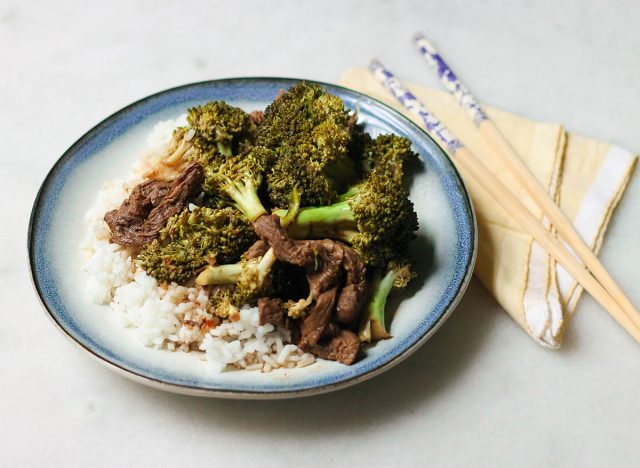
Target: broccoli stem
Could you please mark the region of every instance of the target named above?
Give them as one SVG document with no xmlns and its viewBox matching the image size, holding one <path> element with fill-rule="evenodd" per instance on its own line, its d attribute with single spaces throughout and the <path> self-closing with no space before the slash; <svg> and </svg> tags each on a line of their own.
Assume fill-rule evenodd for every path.
<svg viewBox="0 0 640 468">
<path fill-rule="evenodd" d="M 304 208 L 299 211 L 294 223 L 298 227 L 310 226 L 317 224 L 336 224 L 345 223 L 349 224 L 355 221 L 352 210 L 347 201 L 342 201 L 332 205 L 319 207 Z"/>
<path fill-rule="evenodd" d="M 360 339 L 364 342 L 376 341 L 382 339 L 387 339 L 392 336 L 387 332 L 385 325 L 385 309 L 387 298 L 392 289 L 396 275 L 396 270 L 389 270 L 384 276 L 380 270 L 376 268 L 371 288 L 372 292 L 368 301 L 360 323 L 359 334 Z"/>
<path fill-rule="evenodd" d="M 273 248 L 269 248 L 259 262 L 257 267 L 258 277 L 258 281 L 261 286 L 263 284 L 266 277 L 275 263 L 277 259 Z"/>
<path fill-rule="evenodd" d="M 223 155 L 228 157 L 232 156 L 232 150 L 230 146 L 221 142 L 217 142 L 216 146 L 217 146 L 218 151 Z"/>
<path fill-rule="evenodd" d="M 287 211 L 280 218 L 280 225 L 285 228 L 296 218 L 300 208 L 300 197 L 297 188 L 294 186 L 291 194 L 289 207 Z"/>
<path fill-rule="evenodd" d="M 348 200 L 356 195 L 360 192 L 360 187 L 357 185 L 355 185 L 350 187 L 347 191 L 337 197 L 339 202 Z"/>
<path fill-rule="evenodd" d="M 208 285 L 223 285 L 234 284 L 239 280 L 243 270 L 243 266 L 240 262 L 235 264 L 231 264 L 214 266 L 209 266 L 199 274 L 196 280 L 196 284 L 201 286 Z"/>
<path fill-rule="evenodd" d="M 234 183 L 230 181 L 225 190 L 228 195 L 233 199 L 238 209 L 248 218 L 250 222 L 254 222 L 257 218 L 266 213 L 266 211 L 261 202 L 257 194 L 257 189 L 253 182 L 250 178 L 246 178 L 241 182 Z"/>
<path fill-rule="evenodd" d="M 347 201 L 343 201 L 328 206 L 304 208 L 299 210 L 297 215 L 294 221 L 288 224 L 287 231 L 290 236 L 297 239 L 324 237 L 341 239 L 349 242 L 352 236 L 357 233 L 357 229 L 352 211 Z M 288 213 L 284 210 L 277 210 L 273 212 L 282 218 Z"/>
<path fill-rule="evenodd" d="M 254 273 L 250 276 L 255 279 L 258 287 L 261 287 L 266 277 L 277 260 L 272 248 L 270 248 L 259 261 L 240 262 L 233 264 L 210 266 L 203 270 L 196 279 L 196 284 L 201 286 L 210 285 L 224 285 L 235 284 L 242 280 L 245 272 Z"/>
</svg>

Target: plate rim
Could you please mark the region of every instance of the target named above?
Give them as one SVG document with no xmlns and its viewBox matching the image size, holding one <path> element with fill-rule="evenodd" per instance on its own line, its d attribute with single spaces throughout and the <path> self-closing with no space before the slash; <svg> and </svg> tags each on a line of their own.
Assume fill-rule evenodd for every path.
<svg viewBox="0 0 640 468">
<path fill-rule="evenodd" d="M 443 324 L 450 316 L 464 295 L 472 277 L 477 256 L 478 244 L 477 219 L 472 200 L 461 176 L 451 158 L 438 143 L 421 127 L 394 108 L 374 97 L 353 89 L 337 84 L 302 78 L 267 76 L 253 76 L 249 77 L 232 77 L 194 82 L 168 88 L 155 92 L 130 103 L 104 118 L 85 132 L 71 144 L 53 164 L 42 181 L 34 200 L 29 218 L 26 244 L 30 279 L 44 313 L 60 333 L 98 362 L 120 375 L 150 387 L 179 394 L 196 396 L 235 399 L 273 400 L 308 396 L 326 393 L 351 386 L 379 375 L 403 361 L 420 348 Z M 164 94 L 198 86 L 237 81 L 283 81 L 304 82 L 337 88 L 361 95 L 373 101 L 419 131 L 422 136 L 429 140 L 445 155 L 456 178 L 470 216 L 471 238 L 471 254 L 467 263 L 465 273 L 455 294 L 440 317 L 434 322 L 430 329 L 408 348 L 376 368 L 340 381 L 303 389 L 275 390 L 260 391 L 206 388 L 196 387 L 186 384 L 170 383 L 126 368 L 104 357 L 74 337 L 59 321 L 44 300 L 43 293 L 36 277 L 36 269 L 34 257 L 34 225 L 43 200 L 43 194 L 57 170 L 85 141 L 113 119 L 137 106 Z"/>
</svg>

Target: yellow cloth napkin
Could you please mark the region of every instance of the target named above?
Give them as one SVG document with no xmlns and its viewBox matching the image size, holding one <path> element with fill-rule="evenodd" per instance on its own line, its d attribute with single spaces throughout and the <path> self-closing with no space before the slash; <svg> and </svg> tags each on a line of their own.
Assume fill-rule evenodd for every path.
<svg viewBox="0 0 640 468">
<path fill-rule="evenodd" d="M 521 157 L 572 221 L 581 235 L 596 253 L 600 248 L 609 220 L 627 185 L 637 157 L 619 147 L 566 132 L 562 125 L 531 120 L 494 108 L 486 107 L 488 114 Z M 469 180 L 465 180 L 477 214 L 479 242 L 475 274 L 501 305 L 527 333 L 544 346 L 559 347 L 567 321 L 574 311 L 582 290 L 568 273 L 553 261 L 546 253 L 487 193 L 483 187 Z M 407 87 L 437 115 L 470 150 L 481 157 L 490 170 L 542 220 L 542 213 L 513 180 L 482 140 L 476 128 L 448 93 L 408 83 Z M 421 125 L 420 121 L 403 108 L 365 68 L 351 68 L 340 78 L 340 84 L 372 96 L 388 104 Z"/>
</svg>

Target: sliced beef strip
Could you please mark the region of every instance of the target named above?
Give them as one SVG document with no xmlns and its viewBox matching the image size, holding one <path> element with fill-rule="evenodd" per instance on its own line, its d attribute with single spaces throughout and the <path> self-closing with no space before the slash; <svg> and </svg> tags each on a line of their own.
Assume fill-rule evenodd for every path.
<svg viewBox="0 0 640 468">
<path fill-rule="evenodd" d="M 306 265 L 306 272 L 312 297 L 316 297 L 319 293 L 339 284 L 342 278 L 341 264 L 344 257 L 344 246 L 328 239 L 320 241 L 309 241 L 308 247 L 314 251 L 316 257 L 313 262 Z"/>
<path fill-rule="evenodd" d="M 106 213 L 104 218 L 112 233 L 112 241 L 130 225 L 136 225 L 144 223 L 153 208 L 159 204 L 164 196 L 170 191 L 170 183 L 153 180 L 147 180 L 134 187 L 130 195 L 121 205 L 117 210 L 113 210 Z"/>
<path fill-rule="evenodd" d="M 259 239 L 244 253 L 244 257 L 246 260 L 250 260 L 261 257 L 266 253 L 269 248 L 268 242 L 262 239 Z"/>
<path fill-rule="evenodd" d="M 318 343 L 323 332 L 330 322 L 337 292 L 337 288 L 333 288 L 318 295 L 311 311 L 302 318 L 300 327 L 301 331 L 301 338 L 298 346 L 304 350 L 309 350 Z"/>
<path fill-rule="evenodd" d="M 144 197 L 148 203 L 152 204 L 151 209 L 155 206 L 159 205 L 162 199 L 164 198 L 171 188 L 171 183 L 153 180 L 149 180 L 140 184 L 135 188 L 140 187 L 140 198 Z M 139 200 L 144 203 L 143 199 Z"/>
<path fill-rule="evenodd" d="M 343 334 L 338 325 L 331 322 L 334 305 L 337 304 L 334 320 L 347 326 L 352 326 L 358 316 L 363 304 L 365 293 L 365 266 L 359 255 L 349 247 L 339 242 L 328 240 L 297 240 L 289 239 L 276 216 L 263 216 L 254 221 L 254 228 L 260 237 L 267 240 L 274 251 L 276 258 L 281 261 L 304 267 L 309 285 L 311 297 L 315 302 L 310 312 L 303 317 L 300 328 L 300 341 L 298 345 L 303 349 L 310 350 L 315 347 L 322 336 L 342 337 L 336 343 L 337 349 L 346 347 L 340 343 L 350 344 L 353 336 Z M 337 352 L 341 359 L 354 361 L 355 355 L 351 358 L 349 352 Z M 336 299 L 336 293 L 345 273 L 345 285 Z M 359 339 L 354 335 L 357 342 L 355 353 L 359 347 Z"/>
<path fill-rule="evenodd" d="M 111 242 L 123 245 L 141 246 L 150 242 L 154 239 L 170 217 L 180 212 L 187 206 L 188 202 L 199 195 L 203 180 L 203 169 L 198 163 L 192 163 L 173 182 L 146 181 L 135 187 L 128 199 L 124 201 L 118 209 L 107 212 L 104 218 L 111 231 Z"/>
<path fill-rule="evenodd" d="M 321 335 L 321 339 L 331 338 L 339 334 L 341 330 L 341 327 L 335 322 L 329 322 L 325 328 L 324 329 Z"/>
<path fill-rule="evenodd" d="M 315 297 L 321 292 L 333 287 L 341 282 L 342 271 L 346 272 L 346 281 L 337 301 L 336 320 L 341 323 L 347 325 L 353 324 L 357 318 L 364 302 L 366 290 L 365 275 L 365 266 L 359 255 L 349 247 L 341 243 L 330 240 L 296 240 L 288 238 L 276 215 L 266 216 L 258 217 L 254 224 L 254 228 L 260 237 L 267 240 L 273 249 L 278 260 L 305 267 L 310 288 L 311 298 Z"/>
<path fill-rule="evenodd" d="M 277 259 L 284 262 L 305 267 L 314 259 L 314 253 L 309 244 L 317 241 L 300 241 L 289 239 L 284 230 L 280 225 L 279 217 L 276 215 L 262 215 L 254 221 L 253 226 L 256 232 L 262 239 L 266 240 L 273 249 Z"/>
<path fill-rule="evenodd" d="M 309 351 L 322 358 L 341 362 L 347 365 L 351 365 L 356 360 L 360 347 L 360 340 L 353 332 L 343 329 L 326 343 L 316 345 L 310 348 Z"/>
<path fill-rule="evenodd" d="M 201 166 L 196 163 L 191 163 L 180 176 L 171 183 L 171 189 L 162 199 L 158 205 L 154 207 L 150 214 L 146 224 L 154 228 L 163 227 L 169 217 L 183 210 L 191 200 L 197 197 L 201 192 L 204 179 L 204 172 Z"/>
<path fill-rule="evenodd" d="M 340 323 L 350 325 L 356 320 L 364 302 L 366 293 L 365 266 L 363 260 L 356 252 L 349 248 L 345 248 L 342 262 L 342 266 L 347 274 L 346 285 L 341 291 L 336 308 L 335 320 Z"/>
<path fill-rule="evenodd" d="M 259 324 L 262 325 L 269 323 L 277 326 L 282 324 L 284 318 L 283 301 L 278 298 L 263 297 L 258 299 L 259 319 Z"/>
<path fill-rule="evenodd" d="M 263 119 L 264 113 L 263 111 L 259 110 L 255 110 L 249 113 L 249 118 L 254 125 L 259 125 Z"/>
<path fill-rule="evenodd" d="M 341 265 L 344 255 L 344 250 L 349 248 L 333 240 L 296 240 L 288 238 L 284 230 L 280 225 L 279 217 L 275 215 L 259 217 L 253 224 L 257 234 L 268 242 L 278 260 L 305 268 L 309 280 L 311 296 L 315 297 L 319 293 L 328 289 L 337 284 L 340 278 Z"/>
</svg>

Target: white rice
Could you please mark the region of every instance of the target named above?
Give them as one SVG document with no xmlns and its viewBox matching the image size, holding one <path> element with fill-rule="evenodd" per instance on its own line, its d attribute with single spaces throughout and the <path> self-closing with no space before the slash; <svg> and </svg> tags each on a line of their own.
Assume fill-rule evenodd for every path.
<svg viewBox="0 0 640 468">
<path fill-rule="evenodd" d="M 288 329 L 267 324 L 260 327 L 258 309 L 246 307 L 240 310 L 240 317 L 238 321 L 232 322 L 227 321 L 206 333 L 199 347 L 206 353 L 207 359 L 215 370 L 222 371 L 228 365 L 254 370 L 261 370 L 268 373 L 272 368 L 284 367 L 302 367 L 314 362 L 313 356 L 300 350 L 297 346 L 283 343 L 290 341 L 290 333 Z"/>
<path fill-rule="evenodd" d="M 289 343 L 291 334 L 288 329 L 268 324 L 260 327 L 258 308 L 242 307 L 237 321 L 226 320 L 214 327 L 214 318 L 207 310 L 208 297 L 206 289 L 201 287 L 184 287 L 177 284 L 161 285 L 152 277 L 136 267 L 133 260 L 138 250 L 109 243 L 110 232 L 103 218 L 107 211 L 117 208 L 141 180 L 140 175 L 158 161 L 158 156 L 170 141 L 173 129 L 185 124 L 185 115 L 177 119 L 159 122 L 148 137 L 148 151 L 132 168 L 133 173 L 128 181 L 116 180 L 105 182 L 99 190 L 95 204 L 85 214 L 87 234 L 80 247 L 86 255 L 84 269 L 87 275 L 85 294 L 87 300 L 100 304 L 109 304 L 112 311 L 117 314 L 122 325 L 130 329 L 142 344 L 159 350 L 199 352 L 214 370 L 220 372 L 233 368 L 268 372 L 276 368 L 304 367 L 315 362 L 314 356 Z"/>
<path fill-rule="evenodd" d="M 128 195 L 132 187 L 123 180 L 112 180 L 104 183 L 98 193 L 96 203 L 85 213 L 85 221 L 87 225 L 87 232 L 85 238 L 80 247 L 84 252 L 87 259 L 84 268 L 88 275 L 85 290 L 85 298 L 99 304 L 108 304 L 111 300 L 116 288 L 125 284 L 131 280 L 134 266 L 132 261 L 133 249 L 126 248 L 109 242 L 110 231 L 103 219 L 105 212 L 117 208 Z"/>
</svg>

